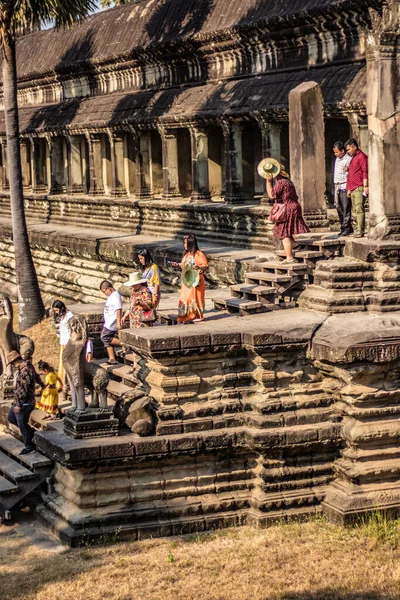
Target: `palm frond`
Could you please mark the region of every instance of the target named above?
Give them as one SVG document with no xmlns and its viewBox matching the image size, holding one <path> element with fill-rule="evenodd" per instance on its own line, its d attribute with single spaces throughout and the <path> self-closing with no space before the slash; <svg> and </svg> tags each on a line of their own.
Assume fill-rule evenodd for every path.
<svg viewBox="0 0 400 600">
<path fill-rule="evenodd" d="M 71 26 L 74 22 L 82 20 L 92 11 L 96 9 L 97 5 L 95 0 L 2 0 L 0 3 L 0 33 L 2 36 L 7 33 L 12 34 L 19 31 L 29 30 L 40 25 L 53 21 L 56 27 Z"/>
</svg>

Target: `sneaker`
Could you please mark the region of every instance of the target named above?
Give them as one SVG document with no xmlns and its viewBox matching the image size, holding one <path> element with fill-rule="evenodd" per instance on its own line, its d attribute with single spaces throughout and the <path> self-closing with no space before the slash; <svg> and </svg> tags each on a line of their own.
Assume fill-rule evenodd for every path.
<svg viewBox="0 0 400 600">
<path fill-rule="evenodd" d="M 338 237 L 344 237 L 349 236 L 349 233 L 346 231 L 341 231 L 338 235 Z"/>
<path fill-rule="evenodd" d="M 33 447 L 31 448 L 23 448 L 19 454 L 20 455 L 25 455 L 29 454 L 34 451 L 35 451 L 35 448 Z"/>
</svg>

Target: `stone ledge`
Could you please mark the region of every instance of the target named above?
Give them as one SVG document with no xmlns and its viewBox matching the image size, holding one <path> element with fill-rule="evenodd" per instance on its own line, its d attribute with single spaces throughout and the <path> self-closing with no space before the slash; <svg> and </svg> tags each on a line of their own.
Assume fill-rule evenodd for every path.
<svg viewBox="0 0 400 600">
<path fill-rule="evenodd" d="M 263 347 L 271 345 L 308 344 L 316 328 L 320 326 L 327 316 L 318 313 L 306 311 L 299 309 L 290 309 L 279 313 L 279 320 L 274 312 L 244 317 L 233 317 L 217 320 L 207 320 L 201 323 L 170 328 L 152 328 L 136 330 L 128 329 L 120 332 L 121 341 L 143 356 L 159 356 L 163 353 L 178 354 L 185 350 L 195 353 L 200 349 L 204 353 L 218 350 L 219 342 L 222 342 L 221 347 L 242 345 L 251 348 Z"/>
<path fill-rule="evenodd" d="M 326 361 L 334 363 L 348 363 L 360 360 L 365 360 L 375 363 L 388 362 L 400 358 L 400 312 L 392 312 L 387 315 L 376 315 L 364 313 L 347 314 L 339 316 L 332 316 L 323 323 L 313 339 L 311 353 L 313 359 Z"/>
</svg>

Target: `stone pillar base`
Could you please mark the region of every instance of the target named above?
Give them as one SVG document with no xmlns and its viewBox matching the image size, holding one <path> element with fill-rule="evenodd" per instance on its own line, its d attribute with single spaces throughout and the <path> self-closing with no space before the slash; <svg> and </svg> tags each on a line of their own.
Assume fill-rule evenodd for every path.
<svg viewBox="0 0 400 600">
<path fill-rule="evenodd" d="M 72 410 L 67 410 L 64 420 L 64 433 L 70 437 L 77 439 L 99 437 L 118 436 L 118 420 L 114 418 L 113 412 L 109 409 L 103 410 L 96 408 L 89 408 L 84 412 L 80 412 Z"/>
<path fill-rule="evenodd" d="M 260 205 L 261 204 L 264 206 L 268 206 L 272 207 L 274 203 L 274 200 L 270 199 L 266 193 L 261 197 L 260 201 Z"/>
<path fill-rule="evenodd" d="M 394 517 L 400 515 L 400 483 L 394 481 L 382 486 L 382 483 L 359 486 L 348 482 L 335 482 L 328 487 L 327 495 L 322 503 L 323 514 L 332 522 L 343 525 L 353 524 L 377 512 L 389 514 Z"/>
<path fill-rule="evenodd" d="M 32 189 L 32 192 L 35 193 L 39 194 L 43 194 L 48 192 L 48 187 L 45 185 L 38 185 Z"/>
<path fill-rule="evenodd" d="M 244 194 L 239 194 L 235 195 L 226 195 L 225 198 L 225 203 L 229 205 L 244 204 L 246 200 Z"/>
<path fill-rule="evenodd" d="M 190 199 L 190 202 L 205 202 L 203 203 L 211 202 L 211 195 L 208 193 L 192 192 Z"/>
<path fill-rule="evenodd" d="M 175 199 L 181 199 L 182 197 L 180 192 L 178 191 L 173 191 L 169 192 L 163 192 L 162 197 L 162 199 L 166 200 Z"/>
<path fill-rule="evenodd" d="M 116 197 L 127 197 L 127 192 L 125 189 L 121 188 L 116 188 L 118 189 L 112 189 L 110 193 L 111 196 Z"/>
<path fill-rule="evenodd" d="M 153 199 L 154 195 L 153 192 L 143 190 L 139 192 L 137 192 L 135 193 L 135 197 L 138 199 L 145 199 L 150 200 L 148 199 Z"/>
<path fill-rule="evenodd" d="M 72 184 L 68 190 L 68 193 L 75 194 L 84 194 L 85 192 L 83 186 L 78 184 Z"/>
</svg>

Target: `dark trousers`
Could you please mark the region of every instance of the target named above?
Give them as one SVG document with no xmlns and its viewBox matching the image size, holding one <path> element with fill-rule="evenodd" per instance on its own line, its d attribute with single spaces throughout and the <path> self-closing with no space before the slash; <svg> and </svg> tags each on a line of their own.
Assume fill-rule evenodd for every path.
<svg viewBox="0 0 400 600">
<path fill-rule="evenodd" d="M 30 415 L 34 408 L 34 405 L 30 404 L 22 406 L 19 413 L 15 413 L 14 408 L 16 407 L 12 406 L 11 407 L 8 414 L 8 421 L 19 428 L 23 438 L 24 444 L 27 449 L 32 449 L 34 445 L 33 444 L 33 439 L 35 431 L 29 424 L 29 419 Z"/>
<path fill-rule="evenodd" d="M 353 233 L 353 229 L 351 221 L 351 211 L 352 205 L 351 198 L 347 197 L 347 190 L 339 190 L 337 199 L 338 199 L 337 209 L 340 222 L 341 232 Z"/>
</svg>

